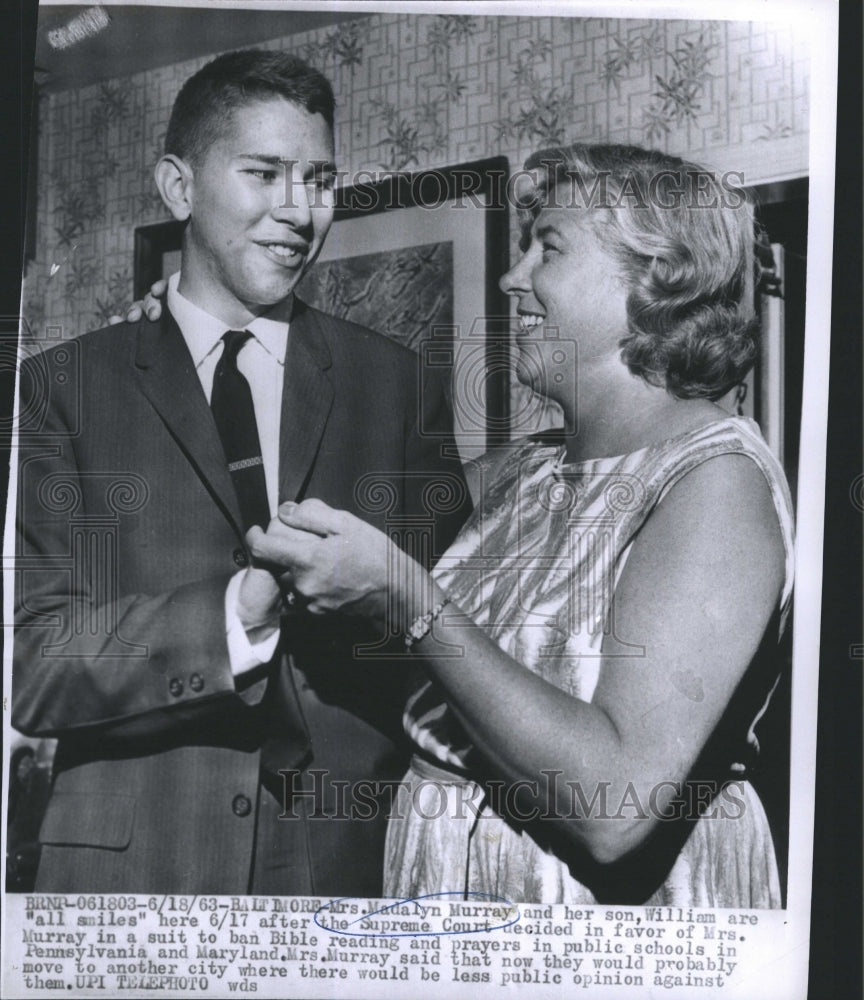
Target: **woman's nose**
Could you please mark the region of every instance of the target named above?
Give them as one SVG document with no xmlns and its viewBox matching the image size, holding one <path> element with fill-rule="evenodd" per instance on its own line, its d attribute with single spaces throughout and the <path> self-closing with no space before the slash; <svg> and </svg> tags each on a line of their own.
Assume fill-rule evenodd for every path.
<svg viewBox="0 0 864 1000">
<path fill-rule="evenodd" d="M 527 254 L 523 254 L 514 266 L 509 269 L 499 280 L 499 286 L 504 293 L 513 295 L 522 293 L 530 289 L 530 268 Z"/>
</svg>

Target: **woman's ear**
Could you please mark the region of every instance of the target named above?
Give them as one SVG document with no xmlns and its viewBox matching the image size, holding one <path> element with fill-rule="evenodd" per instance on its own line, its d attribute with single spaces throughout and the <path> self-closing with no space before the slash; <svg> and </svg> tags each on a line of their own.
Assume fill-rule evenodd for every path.
<svg viewBox="0 0 864 1000">
<path fill-rule="evenodd" d="M 192 209 L 192 196 L 193 174 L 191 168 L 185 160 L 173 154 L 167 154 L 160 159 L 156 166 L 154 174 L 156 184 L 162 199 L 176 220 L 185 221 L 190 217 Z"/>
</svg>

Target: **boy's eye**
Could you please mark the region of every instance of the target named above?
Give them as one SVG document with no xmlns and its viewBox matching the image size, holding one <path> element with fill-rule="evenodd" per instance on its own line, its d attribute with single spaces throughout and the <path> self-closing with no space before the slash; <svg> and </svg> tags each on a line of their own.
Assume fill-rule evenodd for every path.
<svg viewBox="0 0 864 1000">
<path fill-rule="evenodd" d="M 244 171 L 246 173 L 257 177 L 262 180 L 270 182 L 274 180 L 276 176 L 276 171 L 272 169 L 258 168 L 250 168 Z"/>
<path fill-rule="evenodd" d="M 332 190 L 335 185 L 335 176 L 331 173 L 327 174 L 320 174 L 316 175 L 311 179 L 307 183 L 319 190 L 328 191 Z"/>
</svg>

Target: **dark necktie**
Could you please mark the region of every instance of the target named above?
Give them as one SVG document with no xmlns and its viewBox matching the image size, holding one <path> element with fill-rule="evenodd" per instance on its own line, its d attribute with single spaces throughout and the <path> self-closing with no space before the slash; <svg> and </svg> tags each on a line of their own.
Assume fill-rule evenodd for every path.
<svg viewBox="0 0 864 1000">
<path fill-rule="evenodd" d="M 215 369 L 211 398 L 211 408 L 222 443 L 228 467 L 236 491 L 245 530 L 257 524 L 266 530 L 270 520 L 265 474 L 251 391 L 248 382 L 237 367 L 237 357 L 242 347 L 253 335 L 247 331 L 228 331 L 223 335 L 224 349 Z"/>
<path fill-rule="evenodd" d="M 237 367 L 237 355 L 252 335 L 249 331 L 228 331 L 222 336 L 225 346 L 214 373 L 211 407 L 239 502 L 245 529 L 257 524 L 266 530 L 270 517 L 264 469 L 251 392 L 248 382 Z M 261 763 L 264 779 L 275 783 L 272 787 L 281 789 L 280 769 L 299 768 L 310 752 L 309 738 L 289 667 L 270 671 L 266 691 L 258 707 L 263 739 L 261 747 Z"/>
</svg>

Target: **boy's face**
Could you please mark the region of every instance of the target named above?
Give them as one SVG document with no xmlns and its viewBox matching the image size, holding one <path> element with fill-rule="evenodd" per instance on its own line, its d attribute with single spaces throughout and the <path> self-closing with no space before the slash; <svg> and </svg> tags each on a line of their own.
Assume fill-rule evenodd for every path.
<svg viewBox="0 0 864 1000">
<path fill-rule="evenodd" d="M 222 132 L 205 153 L 193 163 L 189 199 L 191 215 L 184 242 L 180 290 L 183 295 L 236 329 L 288 297 L 319 252 L 333 218 L 333 193 L 334 149 L 332 132 L 324 118 L 276 96 L 234 110 Z"/>
</svg>

